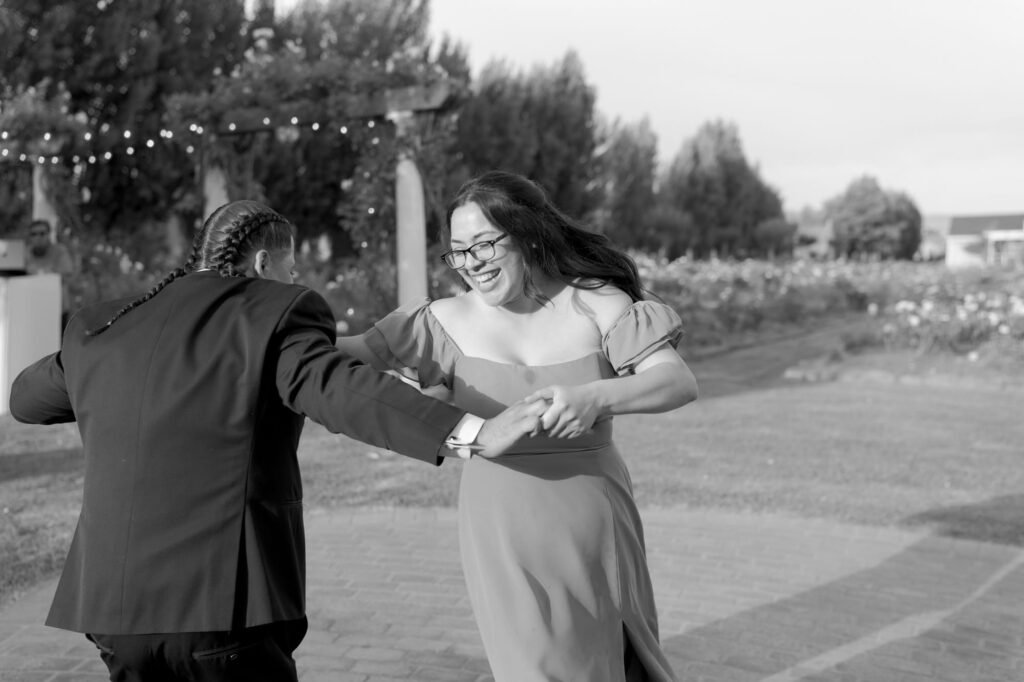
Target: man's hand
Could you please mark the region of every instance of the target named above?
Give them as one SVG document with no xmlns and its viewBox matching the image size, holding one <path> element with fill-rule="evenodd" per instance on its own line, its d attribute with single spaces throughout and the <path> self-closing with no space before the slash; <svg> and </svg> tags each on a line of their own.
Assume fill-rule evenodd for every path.
<svg viewBox="0 0 1024 682">
<path fill-rule="evenodd" d="M 524 400 L 531 401 L 540 400 L 546 402 L 547 408 L 542 417 L 541 426 L 546 435 L 558 438 L 573 438 L 578 437 L 589 431 L 601 413 L 597 392 L 591 384 L 576 386 L 564 386 L 554 385 L 538 390 Z"/>
<path fill-rule="evenodd" d="M 539 431 L 541 417 L 547 408 L 547 403 L 541 399 L 533 401 L 521 401 L 510 406 L 494 417 L 485 421 L 476 438 L 476 443 L 479 449 L 474 448 L 475 454 L 488 458 L 493 458 L 504 454 L 518 441 L 526 435 L 534 434 Z"/>
</svg>

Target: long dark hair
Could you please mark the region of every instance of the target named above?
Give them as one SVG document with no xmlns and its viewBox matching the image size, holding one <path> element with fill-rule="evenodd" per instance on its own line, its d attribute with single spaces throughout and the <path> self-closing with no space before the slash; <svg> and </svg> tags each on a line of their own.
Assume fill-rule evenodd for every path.
<svg viewBox="0 0 1024 682">
<path fill-rule="evenodd" d="M 290 249 L 293 243 L 294 228 L 285 218 L 265 205 L 249 200 L 240 200 L 223 205 L 214 211 L 194 237 L 189 257 L 183 266 L 172 271 L 145 294 L 120 309 L 103 325 L 86 333 L 91 336 L 102 333 L 121 317 L 133 309 L 149 300 L 174 280 L 196 270 L 207 269 L 215 271 L 224 277 L 247 277 L 243 264 L 258 250 L 278 251 Z"/>
<path fill-rule="evenodd" d="M 469 203 L 477 204 L 489 222 L 506 232 L 522 254 L 527 267 L 524 289 L 528 297 L 541 303 L 547 300 L 534 283 L 529 272 L 536 270 L 551 278 L 581 289 L 596 289 L 607 284 L 614 285 L 629 295 L 633 302 L 643 300 L 644 294 L 636 264 L 628 255 L 614 247 L 606 236 L 588 230 L 554 206 L 543 189 L 536 183 L 523 176 L 503 171 L 490 171 L 468 181 L 459 190 L 447 208 L 444 239 L 450 238 L 451 218 L 455 210 Z"/>
</svg>

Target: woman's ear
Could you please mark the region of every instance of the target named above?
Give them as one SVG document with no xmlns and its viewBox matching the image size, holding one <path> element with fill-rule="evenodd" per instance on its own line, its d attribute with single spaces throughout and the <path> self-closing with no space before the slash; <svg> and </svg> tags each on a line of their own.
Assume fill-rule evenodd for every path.
<svg viewBox="0 0 1024 682">
<path fill-rule="evenodd" d="M 264 273 L 269 261 L 269 255 L 268 251 L 264 249 L 260 249 L 254 254 L 252 263 L 253 269 L 258 278 L 266 278 Z"/>
</svg>

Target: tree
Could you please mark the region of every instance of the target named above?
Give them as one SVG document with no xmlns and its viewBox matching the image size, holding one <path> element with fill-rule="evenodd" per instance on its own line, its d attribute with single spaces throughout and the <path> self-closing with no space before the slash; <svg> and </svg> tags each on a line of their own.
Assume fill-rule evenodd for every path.
<svg viewBox="0 0 1024 682">
<path fill-rule="evenodd" d="M 670 166 L 661 187 L 662 197 L 682 213 L 691 216 L 695 230 L 693 247 L 698 258 L 712 253 L 743 256 L 757 252 L 756 227 L 764 221 L 782 217 L 782 204 L 777 192 L 762 180 L 758 171 L 746 161 L 736 125 L 719 120 L 704 124 L 693 138 L 686 141 Z"/>
<path fill-rule="evenodd" d="M 499 169 L 520 173 L 540 183 L 556 205 L 571 215 L 582 218 L 598 207 L 600 196 L 594 189 L 595 173 L 593 163 L 597 140 L 594 106 L 596 98 L 595 90 L 586 80 L 582 63 L 576 53 L 571 51 L 550 67 L 536 67 L 527 75 L 513 70 L 504 62 L 492 61 L 484 67 L 471 95 L 461 108 L 458 127 L 458 151 L 469 175 L 475 175 L 488 170 Z"/>
<path fill-rule="evenodd" d="M 904 193 L 883 189 L 874 177 L 864 176 L 853 181 L 843 193 L 826 202 L 826 212 L 833 225 L 835 248 L 837 255 L 844 257 L 876 256 L 885 259 L 912 259 L 921 241 L 921 215 L 912 199 Z"/>
<path fill-rule="evenodd" d="M 611 239 L 622 247 L 640 248 L 649 240 L 650 218 L 655 206 L 655 182 L 657 158 L 657 138 L 650 126 L 648 118 L 633 124 L 614 123 L 597 156 L 602 202 L 596 226 Z"/>
<path fill-rule="evenodd" d="M 102 0 L 98 2 L 13 0 L 7 2 L 2 22 L 0 80 L 6 101 L 26 92 L 36 92 L 40 100 L 54 102 L 69 120 L 81 122 L 89 136 L 63 136 L 54 152 L 65 158 L 96 159 L 96 163 L 66 163 L 49 171 L 72 185 L 82 200 L 74 206 L 81 214 L 77 224 L 110 240 L 126 239 L 144 224 L 178 208 L 183 188 L 192 184 L 193 163 L 183 151 L 163 145 L 148 147 L 148 140 L 161 140 L 166 98 L 173 93 L 201 90 L 220 72 L 230 71 L 244 50 L 244 1 L 236 0 L 213 3 L 202 0 L 140 0 L 128 3 Z"/>
<path fill-rule="evenodd" d="M 759 255 L 772 259 L 780 255 L 792 253 L 796 240 L 797 226 L 781 217 L 777 217 L 762 221 L 756 226 L 754 236 L 755 242 Z"/>
</svg>

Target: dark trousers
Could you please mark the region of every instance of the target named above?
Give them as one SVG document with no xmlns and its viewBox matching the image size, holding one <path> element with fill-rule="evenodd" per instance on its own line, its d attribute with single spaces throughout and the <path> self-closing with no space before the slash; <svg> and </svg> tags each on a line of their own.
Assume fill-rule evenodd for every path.
<svg viewBox="0 0 1024 682">
<path fill-rule="evenodd" d="M 232 632 L 206 632 L 130 635 L 86 634 L 88 638 L 96 645 L 110 673 L 110 682 L 297 682 L 295 663 L 292 654 L 304 637 L 308 626 L 306 618 L 298 620 L 279 622 Z"/>
</svg>

